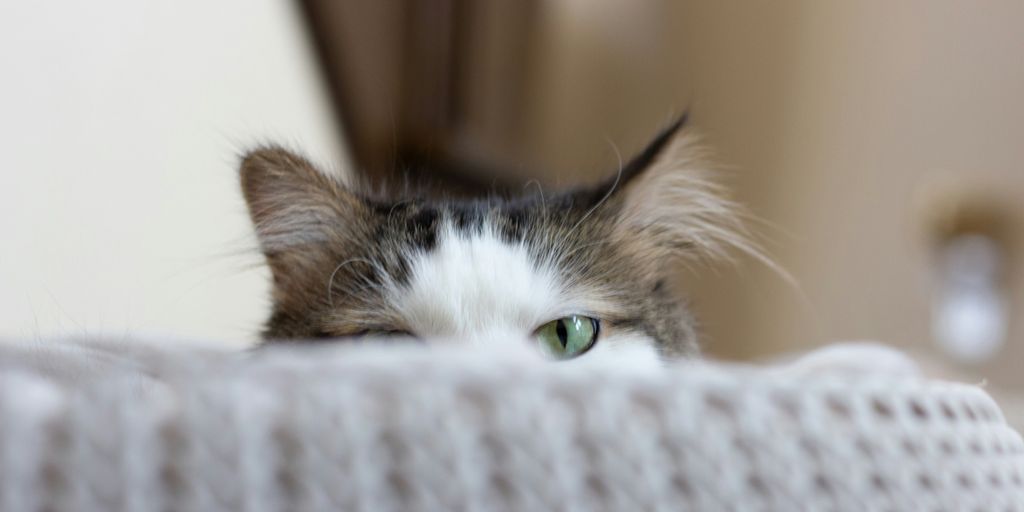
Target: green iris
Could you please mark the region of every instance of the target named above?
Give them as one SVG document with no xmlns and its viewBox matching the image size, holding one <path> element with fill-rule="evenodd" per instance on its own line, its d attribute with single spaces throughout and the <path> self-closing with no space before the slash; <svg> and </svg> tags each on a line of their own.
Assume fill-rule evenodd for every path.
<svg viewBox="0 0 1024 512">
<path fill-rule="evenodd" d="M 590 317 L 579 315 L 573 315 L 552 321 L 542 326 L 535 332 L 542 350 L 552 357 L 559 359 L 567 359 L 579 356 L 591 348 L 596 341 L 599 329 L 598 321 Z"/>
</svg>

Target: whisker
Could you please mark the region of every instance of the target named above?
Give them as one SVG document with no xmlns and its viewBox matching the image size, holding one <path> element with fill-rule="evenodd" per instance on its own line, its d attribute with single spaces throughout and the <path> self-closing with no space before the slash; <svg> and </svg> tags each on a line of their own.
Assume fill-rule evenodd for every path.
<svg viewBox="0 0 1024 512">
<path fill-rule="evenodd" d="M 331 307 L 335 307 L 333 300 L 333 283 L 337 273 L 344 267 L 349 264 L 356 262 L 363 262 L 371 266 L 375 266 L 374 262 L 361 258 L 353 258 L 344 261 L 336 266 L 330 275 L 327 284 L 327 293 L 328 301 Z"/>
<path fill-rule="evenodd" d="M 596 210 L 606 202 L 616 189 L 621 179 L 623 170 L 623 161 L 621 153 L 612 140 L 606 138 L 606 142 L 611 146 L 616 155 L 618 163 L 616 176 L 614 182 L 604 196 L 594 206 L 589 209 L 579 221 L 571 228 L 570 232 L 575 232 L 578 227 Z"/>
<path fill-rule="evenodd" d="M 546 210 L 546 202 L 542 186 L 539 181 L 540 180 L 535 179 L 531 179 L 527 181 L 523 188 L 525 191 L 532 184 L 536 186 L 541 199 L 541 203 L 542 209 Z"/>
</svg>

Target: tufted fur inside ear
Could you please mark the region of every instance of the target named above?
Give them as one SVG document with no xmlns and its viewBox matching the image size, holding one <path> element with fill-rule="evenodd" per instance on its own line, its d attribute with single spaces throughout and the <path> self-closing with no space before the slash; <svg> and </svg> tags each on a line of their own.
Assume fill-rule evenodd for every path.
<svg viewBox="0 0 1024 512">
<path fill-rule="evenodd" d="M 345 187 L 339 180 L 320 171 L 304 158 L 278 147 L 256 149 L 244 156 L 240 168 L 241 186 L 258 239 L 274 280 L 275 318 L 279 324 L 286 319 L 301 318 L 303 313 L 316 307 L 323 299 L 322 294 L 310 293 L 310 290 L 322 290 L 339 255 L 352 247 L 365 243 L 369 208 L 364 201 Z"/>
<path fill-rule="evenodd" d="M 654 264 L 670 258 L 688 258 L 729 259 L 733 250 L 746 253 L 773 266 L 748 236 L 742 218 L 742 209 L 726 195 L 724 188 L 712 179 L 712 172 L 703 157 L 695 136 L 684 131 L 686 117 L 683 116 L 657 136 L 639 155 L 626 165 L 608 188 L 610 197 L 619 208 L 614 229 L 615 236 L 641 258 Z"/>
<path fill-rule="evenodd" d="M 268 147 L 255 150 L 244 156 L 240 168 L 241 187 L 262 249 L 268 256 L 295 248 L 325 243 L 337 237 L 364 208 L 362 201 L 348 190 L 337 178 L 325 174 L 304 158 L 279 147 Z"/>
</svg>

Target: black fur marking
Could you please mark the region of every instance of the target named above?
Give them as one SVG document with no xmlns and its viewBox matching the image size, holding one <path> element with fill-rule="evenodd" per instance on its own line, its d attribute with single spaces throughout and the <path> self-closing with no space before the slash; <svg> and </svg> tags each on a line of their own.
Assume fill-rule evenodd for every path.
<svg viewBox="0 0 1024 512">
<path fill-rule="evenodd" d="M 430 252 L 436 247 L 437 239 L 437 233 L 436 226 L 432 226 L 432 227 L 414 232 L 412 241 L 414 245 L 426 252 Z"/>
<path fill-rule="evenodd" d="M 585 205 L 593 205 L 603 200 L 608 194 L 612 187 L 622 187 L 641 174 L 651 166 L 666 147 L 685 126 L 688 121 L 689 113 L 685 112 L 663 129 L 643 150 L 632 158 L 622 167 L 621 171 L 596 187 L 580 190 L 571 196 Z"/>
<path fill-rule="evenodd" d="M 426 208 L 419 211 L 409 218 L 406 224 L 407 229 L 415 246 L 425 251 L 432 251 L 436 245 L 439 214 L 435 209 L 430 208 Z"/>
<path fill-rule="evenodd" d="M 522 240 L 524 236 L 526 228 L 529 223 L 529 217 L 523 209 L 519 208 L 514 208 L 505 212 L 500 227 L 502 237 L 508 242 L 514 242 Z"/>
<path fill-rule="evenodd" d="M 481 228 L 484 222 L 483 213 L 480 203 L 474 201 L 467 203 L 456 203 L 451 205 L 451 214 L 456 228 L 460 231 L 466 232 L 475 231 Z"/>
<path fill-rule="evenodd" d="M 436 210 L 425 207 L 409 218 L 408 224 L 409 230 L 417 230 L 433 228 L 438 218 L 438 214 Z"/>
<path fill-rule="evenodd" d="M 685 112 L 666 127 L 647 145 L 645 149 L 635 156 L 623 167 L 622 171 L 621 182 L 626 183 L 634 177 L 640 174 L 652 164 L 668 144 L 685 125 L 688 121 L 689 113 Z"/>
</svg>

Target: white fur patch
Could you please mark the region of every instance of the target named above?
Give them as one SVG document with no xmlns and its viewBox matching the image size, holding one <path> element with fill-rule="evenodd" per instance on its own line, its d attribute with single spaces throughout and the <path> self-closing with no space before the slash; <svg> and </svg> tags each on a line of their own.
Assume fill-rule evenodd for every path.
<svg viewBox="0 0 1024 512">
<path fill-rule="evenodd" d="M 433 251 L 412 257 L 409 284 L 403 289 L 394 291 L 390 301 L 411 332 L 430 343 L 454 340 L 484 346 L 494 343 L 509 344 L 513 340 L 523 340 L 522 347 L 538 351 L 532 340 L 534 331 L 547 322 L 573 314 L 600 316 L 596 311 L 605 304 L 602 299 L 584 290 L 570 288 L 553 268 L 534 262 L 524 244 L 506 242 L 489 227 L 472 234 L 460 232 L 449 226 L 439 231 L 437 244 Z M 652 340 L 644 336 L 613 332 L 602 333 L 594 347 L 578 360 L 616 359 L 628 353 L 630 360 L 657 361 L 658 357 Z"/>
</svg>

